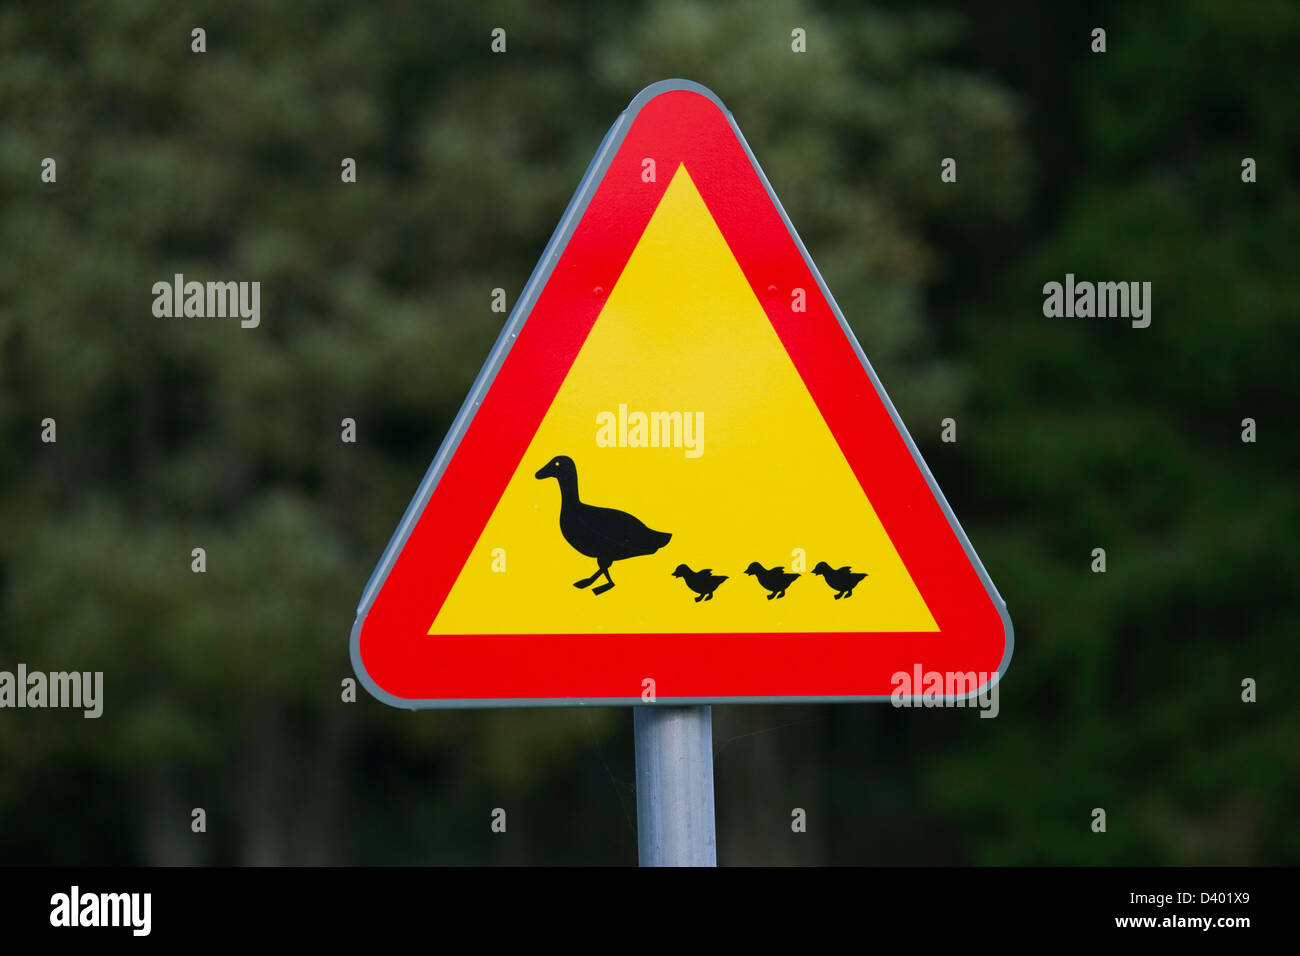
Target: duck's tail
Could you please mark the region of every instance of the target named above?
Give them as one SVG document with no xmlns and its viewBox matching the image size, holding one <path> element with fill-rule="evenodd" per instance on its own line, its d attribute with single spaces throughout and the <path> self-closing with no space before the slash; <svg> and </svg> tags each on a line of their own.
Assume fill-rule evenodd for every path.
<svg viewBox="0 0 1300 956">
<path fill-rule="evenodd" d="M 670 540 L 672 536 L 670 533 L 660 532 L 652 532 L 652 541 L 656 542 L 653 551 L 657 551 L 666 545 Z"/>
</svg>

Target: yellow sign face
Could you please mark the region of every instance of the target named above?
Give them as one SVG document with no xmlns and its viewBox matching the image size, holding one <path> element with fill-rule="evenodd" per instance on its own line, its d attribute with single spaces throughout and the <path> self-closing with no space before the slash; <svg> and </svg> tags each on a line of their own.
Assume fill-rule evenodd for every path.
<svg viewBox="0 0 1300 956">
<path fill-rule="evenodd" d="M 428 634 L 872 632 L 938 631 L 936 624 L 683 164 L 678 170 L 431 627 Z M 591 552 L 605 550 L 607 577 Z"/>
</svg>

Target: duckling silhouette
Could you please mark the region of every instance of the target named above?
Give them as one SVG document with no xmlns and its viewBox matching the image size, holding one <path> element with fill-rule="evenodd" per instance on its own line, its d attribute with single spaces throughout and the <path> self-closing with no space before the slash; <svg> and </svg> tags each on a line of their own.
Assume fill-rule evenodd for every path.
<svg viewBox="0 0 1300 956">
<path fill-rule="evenodd" d="M 596 560 L 599 567 L 593 575 L 574 583 L 576 588 L 586 588 L 603 575 L 607 583 L 593 588 L 592 594 L 601 594 L 615 586 L 609 571 L 610 564 L 617 560 L 652 554 L 668 543 L 672 534 L 651 530 L 630 514 L 618 510 L 591 506 L 579 500 L 576 466 L 571 458 L 561 455 L 554 458 L 535 473 L 536 479 L 557 478 L 561 491 L 560 530 L 565 540 L 577 551 Z"/>
<path fill-rule="evenodd" d="M 828 585 L 836 592 L 834 599 L 851 597 L 854 589 L 868 574 L 852 572 L 848 565 L 834 570 L 824 561 L 818 563 L 813 570 L 813 574 L 822 576 Z"/>
<path fill-rule="evenodd" d="M 785 572 L 783 567 L 777 567 L 770 569 L 765 569 L 757 562 L 752 562 L 744 572 L 748 575 L 755 576 L 760 584 L 770 592 L 767 596 L 768 600 L 785 596 L 786 588 L 800 575 L 797 573 Z"/>
<path fill-rule="evenodd" d="M 684 578 L 687 587 L 698 595 L 694 600 L 697 603 L 706 600 L 712 600 L 714 592 L 722 582 L 726 580 L 728 576 L 714 575 L 711 568 L 693 571 L 686 564 L 679 564 L 671 576 Z"/>
</svg>

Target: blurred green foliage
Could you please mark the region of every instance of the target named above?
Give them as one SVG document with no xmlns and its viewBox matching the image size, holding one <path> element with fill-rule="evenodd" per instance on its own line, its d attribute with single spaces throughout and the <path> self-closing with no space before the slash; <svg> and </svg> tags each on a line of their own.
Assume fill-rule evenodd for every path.
<svg viewBox="0 0 1300 956">
<path fill-rule="evenodd" d="M 1286 2 L 1056 9 L 1019 0 L 972 6 L 664 0 L 628 4 L 271 2 L 250 6 L 124 1 L 0 8 L 0 668 L 105 670 L 105 713 L 0 711 L 0 861 L 15 863 L 628 863 L 636 858 L 630 712 L 610 709 L 407 713 L 340 697 L 350 627 L 362 588 L 501 326 L 490 290 L 518 294 L 607 127 L 642 86 L 679 75 L 711 86 L 729 106 L 1009 605 L 1018 637 L 998 716 L 866 706 L 714 708 L 722 863 L 1296 863 L 1300 725 L 1283 683 L 1296 662 L 1294 373 L 1300 286 L 1289 243 L 1299 234 L 1294 58 L 1300 15 Z M 174 275 L 262 281 L 262 326 L 153 317 L 151 285 Z M 1041 285 L 1064 276 L 1153 282 L 1153 326 L 1041 316 Z M 1107 25 L 1110 52 L 1089 55 L 1088 32 Z M 938 181 L 941 157 L 959 158 L 959 184 Z M 959 420 L 958 444 L 938 444 L 939 419 Z M 1244 676 L 1261 681 L 1259 704 L 1239 703 Z M 1243 155 L 1259 160 L 1260 183 L 1239 182 Z M 508 808 L 508 835 L 490 834 L 490 811 Z M 1244 416 L 1259 419 L 1259 443 L 1238 441 Z M 207 809 L 208 834 L 190 834 L 190 808 Z M 809 833 L 790 833 L 791 808 L 809 810 Z M 343 416 L 357 419 L 359 444 L 338 441 Z M 44 156 L 58 160 L 58 184 L 39 183 Z M 357 184 L 339 182 L 341 157 L 357 159 Z M 1108 809 L 1108 834 L 1088 830 L 1094 806 Z M 58 444 L 39 442 L 42 418 L 58 420 Z M 1108 574 L 1088 572 L 1096 546 L 1108 549 Z M 191 548 L 206 548 L 208 573 L 190 573 Z M 508 30 L 508 53 L 488 51 L 495 26 Z M 793 27 L 807 30 L 808 53 L 790 53 Z M 207 29 L 207 54 L 189 52 L 195 26 Z"/>
</svg>

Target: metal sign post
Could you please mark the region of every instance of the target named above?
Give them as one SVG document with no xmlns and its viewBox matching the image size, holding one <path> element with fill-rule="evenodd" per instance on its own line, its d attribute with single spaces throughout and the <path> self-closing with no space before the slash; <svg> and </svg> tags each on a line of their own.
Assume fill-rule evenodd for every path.
<svg viewBox="0 0 1300 956">
<path fill-rule="evenodd" d="M 642 705 L 634 708 L 634 725 L 639 863 L 643 866 L 716 866 L 716 855 L 711 710 L 709 706 Z"/>
<path fill-rule="evenodd" d="M 405 709 L 549 706 L 634 706 L 639 852 L 642 865 L 716 865 L 710 702 L 733 704 L 883 701 L 895 698 L 899 673 L 948 681 L 944 701 L 974 698 L 996 683 L 1009 665 L 1014 640 L 1008 611 L 735 122 L 718 96 L 696 83 L 673 78 L 639 92 L 607 134 L 363 593 L 350 642 L 359 681 L 379 700 Z M 658 676 L 653 705 L 639 694 Z M 922 703 L 920 685 L 905 698 Z"/>
</svg>

